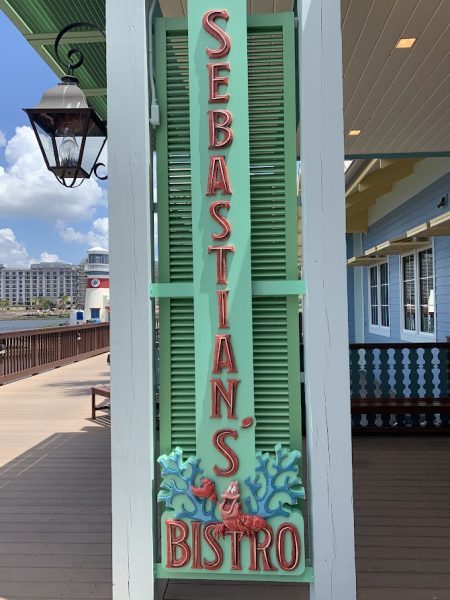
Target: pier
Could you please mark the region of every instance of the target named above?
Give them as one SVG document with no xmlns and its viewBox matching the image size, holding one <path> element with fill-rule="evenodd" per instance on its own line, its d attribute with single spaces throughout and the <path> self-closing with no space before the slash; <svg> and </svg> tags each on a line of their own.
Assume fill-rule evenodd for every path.
<svg viewBox="0 0 450 600">
<path fill-rule="evenodd" d="M 90 386 L 110 382 L 105 353 L 88 359 L 11 383 L 0 388 L 0 600 L 108 599 L 112 598 L 111 555 L 110 434 L 108 413 L 94 421 L 90 417 Z M 448 564 L 450 557 L 448 502 L 449 484 L 445 476 L 450 465 L 450 438 L 441 436 L 365 437 L 353 439 L 358 600 L 447 600 L 450 583 Z M 240 582 L 159 581 L 159 599 L 188 600 L 213 596 L 217 600 L 277 599 L 282 593 L 285 600 L 306 600 L 309 594 L 306 586 L 267 583 L 247 585 Z"/>
</svg>

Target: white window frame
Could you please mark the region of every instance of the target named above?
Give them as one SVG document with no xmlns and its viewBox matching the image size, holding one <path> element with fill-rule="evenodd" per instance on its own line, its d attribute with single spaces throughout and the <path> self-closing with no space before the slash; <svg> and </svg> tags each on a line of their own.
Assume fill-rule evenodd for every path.
<svg viewBox="0 0 450 600">
<path fill-rule="evenodd" d="M 436 293 L 435 291 L 434 333 L 429 333 L 420 331 L 420 285 L 419 262 L 419 254 L 424 251 L 431 249 L 433 261 L 433 289 L 436 290 L 435 279 L 435 257 L 434 240 L 428 246 L 405 253 L 399 256 L 399 272 L 400 276 L 399 280 L 400 288 L 400 334 L 401 340 L 406 342 L 423 341 L 431 342 L 436 341 L 436 325 L 437 321 L 436 316 L 437 312 L 436 299 Z M 414 255 L 414 271 L 415 293 L 415 303 L 416 325 L 415 331 L 405 329 L 404 308 L 404 289 L 403 266 L 403 257 Z"/>
<path fill-rule="evenodd" d="M 390 337 L 390 325 L 391 321 L 390 308 L 390 285 L 389 262 L 387 259 L 374 265 L 369 266 L 367 271 L 368 281 L 367 280 L 368 288 L 368 313 L 369 333 Z M 388 310 L 389 326 L 385 326 L 381 325 L 381 283 L 380 268 L 382 264 L 387 264 L 388 298 Z M 377 297 L 378 319 L 378 325 L 372 324 L 371 297 L 371 277 L 370 273 L 372 268 L 377 268 Z"/>
</svg>

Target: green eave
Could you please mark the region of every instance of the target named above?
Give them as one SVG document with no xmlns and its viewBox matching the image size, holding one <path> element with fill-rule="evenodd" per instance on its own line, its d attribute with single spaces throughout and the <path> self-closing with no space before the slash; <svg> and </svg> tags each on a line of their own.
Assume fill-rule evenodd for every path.
<svg viewBox="0 0 450 600">
<path fill-rule="evenodd" d="M 71 23 L 78 22 L 87 22 L 95 25 L 104 31 L 105 27 L 105 0 L 76 0 L 72 2 L 66 2 L 59 0 L 0 0 L 0 7 L 6 15 L 14 24 L 55 73 L 59 77 L 64 74 L 64 70 L 56 60 L 53 48 L 54 40 L 61 29 Z M 84 64 L 74 73 L 79 79 L 80 85 L 88 97 L 88 102 L 96 111 L 101 119 L 106 120 L 106 108 L 107 104 L 106 93 L 106 65 L 105 40 L 99 32 L 81 27 L 75 31 L 66 33 L 60 46 L 60 55 L 65 57 L 70 49 L 78 47 L 83 53 L 85 58 Z"/>
</svg>

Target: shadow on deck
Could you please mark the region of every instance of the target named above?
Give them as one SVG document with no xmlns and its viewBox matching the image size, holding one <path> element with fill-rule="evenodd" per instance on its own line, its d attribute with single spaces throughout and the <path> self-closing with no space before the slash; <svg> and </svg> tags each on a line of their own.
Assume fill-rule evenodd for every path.
<svg viewBox="0 0 450 600">
<path fill-rule="evenodd" d="M 0 470 L 0 598 L 10 600 L 21 598 L 40 599 L 67 598 L 74 599 L 111 597 L 111 514 L 109 432 L 107 428 L 86 426 L 82 432 L 56 433 L 10 462 Z"/>
<path fill-rule="evenodd" d="M 6 386 L 0 393 L 0 475 L 0 600 L 111 599 L 111 522 L 109 421 L 107 417 L 93 423 L 89 420 L 90 410 L 89 386 L 105 379 L 104 356 Z M 450 437 L 383 436 L 354 438 L 354 492 L 359 600 L 450 600 Z M 308 588 L 304 585 L 251 584 L 232 582 L 188 581 L 158 582 L 159 597 L 168 600 L 196 600 L 200 597 L 212 597 L 216 600 L 308 600 Z"/>
</svg>

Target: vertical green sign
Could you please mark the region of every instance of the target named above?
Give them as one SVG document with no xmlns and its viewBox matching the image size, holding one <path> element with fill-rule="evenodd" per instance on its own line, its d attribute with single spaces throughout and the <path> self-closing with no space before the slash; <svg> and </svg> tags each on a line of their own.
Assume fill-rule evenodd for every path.
<svg viewBox="0 0 450 600">
<path fill-rule="evenodd" d="M 222 493 L 232 478 L 237 479 L 253 470 L 255 450 L 252 328 L 250 186 L 248 102 L 247 29 L 246 3 L 239 0 L 221 1 L 219 10 L 211 10 L 211 0 L 197 0 L 190 4 L 188 18 L 189 46 L 190 128 L 194 278 L 195 372 L 197 453 L 207 474 L 220 473 L 216 482 L 217 493 Z"/>
<path fill-rule="evenodd" d="M 273 454 L 256 452 L 251 261 L 251 227 L 247 23 L 246 3 L 241 0 L 223 0 L 213 5 L 211 0 L 191 0 L 188 5 L 188 42 L 190 142 L 195 368 L 191 381 L 195 389 L 196 456 L 183 457 L 183 448 L 174 448 L 171 453 L 160 457 L 162 479 L 159 500 L 165 503 L 166 509 L 162 516 L 162 564 L 158 572 L 161 577 L 238 578 L 299 580 L 305 571 L 303 516 L 295 505 L 304 494 L 298 472 L 299 452 L 276 444 Z M 167 50 L 174 62 L 186 60 L 176 46 Z"/>
</svg>

